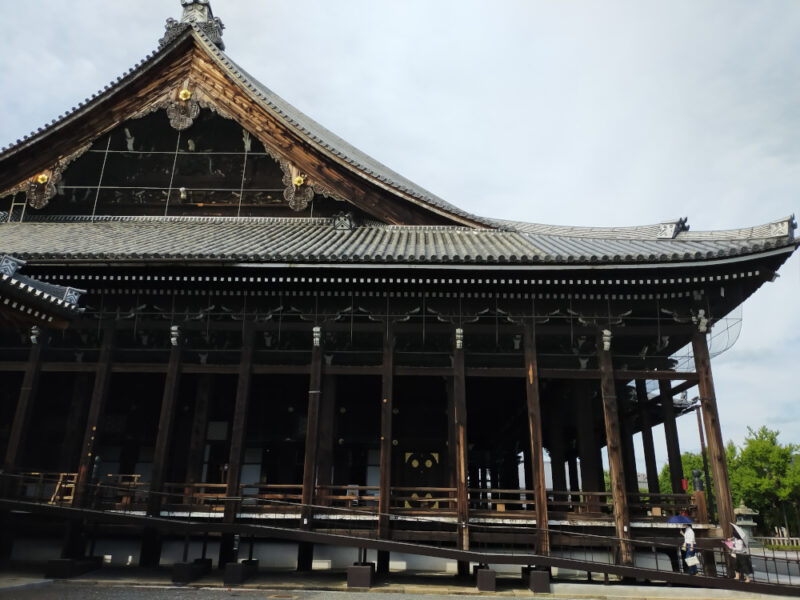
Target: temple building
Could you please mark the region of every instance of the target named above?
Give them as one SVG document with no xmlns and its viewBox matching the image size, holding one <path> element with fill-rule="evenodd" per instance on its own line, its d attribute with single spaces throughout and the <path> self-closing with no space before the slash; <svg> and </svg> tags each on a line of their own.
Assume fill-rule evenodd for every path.
<svg viewBox="0 0 800 600">
<path fill-rule="evenodd" d="M 583 531 L 620 540 L 615 562 L 632 566 L 636 538 L 677 536 L 668 517 L 687 512 L 698 524 L 698 536 L 729 535 L 734 520 L 721 427 L 725 402 L 715 396 L 708 341 L 715 328 L 775 273 L 797 247 L 794 217 L 734 231 L 693 231 L 686 218 L 639 227 L 569 227 L 500 220 L 463 211 L 372 159 L 309 118 L 248 74 L 224 52 L 221 23 L 206 0 L 182 0 L 183 17 L 171 19 L 156 51 L 77 108 L 0 152 L 0 340 L 0 453 L 5 474 L 41 475 L 58 503 L 86 507 L 93 484 L 112 481 L 121 490 L 114 503 L 163 520 L 191 513 L 225 525 L 268 523 L 310 531 L 339 531 L 345 526 L 323 509 L 358 509 L 364 517 L 352 520 L 370 539 L 417 542 L 428 538 L 458 550 L 501 543 L 525 533 L 544 557 L 567 545 L 565 535 Z M 681 395 L 696 386 L 714 491 L 713 507 L 702 493 L 688 494 L 683 486 L 676 418 L 697 408 Z M 136 559 L 143 565 L 159 564 L 166 532 L 131 522 L 128 533 L 141 542 Z M 18 520 L 0 507 L 0 561 L 14 554 L 14 544 L 41 516 Z M 673 494 L 660 494 L 652 430 L 664 426 Z M 88 552 L 85 529 L 69 526 L 62 555 L 81 556 Z M 235 538 L 232 527 L 219 533 L 219 564 L 236 560 Z M 310 568 L 314 548 L 300 541 L 297 565 Z M 94 539 L 119 535 L 119 525 L 93 525 Z M 636 465 L 635 436 L 640 434 L 645 464 Z M 439 519 L 436 532 L 414 519 Z M 552 484 L 545 482 L 545 461 L 551 462 Z M 638 471 L 646 472 L 647 489 L 640 489 Z M 388 552 L 380 553 L 379 568 L 388 565 Z M 71 517 L 47 516 L 62 525 Z"/>
</svg>

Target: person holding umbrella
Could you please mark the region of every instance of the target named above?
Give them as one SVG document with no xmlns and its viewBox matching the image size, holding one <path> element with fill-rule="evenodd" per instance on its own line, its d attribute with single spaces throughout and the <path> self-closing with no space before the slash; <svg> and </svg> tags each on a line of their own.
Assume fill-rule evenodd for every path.
<svg viewBox="0 0 800 600">
<path fill-rule="evenodd" d="M 734 559 L 734 568 L 735 574 L 734 579 L 740 580 L 743 576 L 745 582 L 751 582 L 751 576 L 753 573 L 752 563 L 747 544 L 747 536 L 743 529 L 732 522 L 734 536 L 730 540 L 732 543 L 732 550 L 731 554 Z"/>
</svg>

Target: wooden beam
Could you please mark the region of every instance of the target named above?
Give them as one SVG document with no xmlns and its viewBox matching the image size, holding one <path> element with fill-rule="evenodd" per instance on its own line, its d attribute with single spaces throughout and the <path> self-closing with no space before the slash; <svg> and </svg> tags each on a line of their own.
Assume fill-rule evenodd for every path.
<svg viewBox="0 0 800 600">
<path fill-rule="evenodd" d="M 616 529 L 616 535 L 620 540 L 619 562 L 624 565 L 633 565 L 633 551 L 630 542 L 630 521 L 624 472 L 618 408 L 613 372 L 613 366 L 610 351 L 604 350 L 602 335 L 598 333 L 597 347 L 598 360 L 601 376 L 601 389 L 606 435 L 609 469 L 612 492 L 614 521 Z"/>
<path fill-rule="evenodd" d="M 455 422 L 455 430 L 457 449 L 456 463 L 457 467 L 456 471 L 457 507 L 459 533 L 458 538 L 458 548 L 468 550 L 470 546 L 469 533 L 469 501 L 467 480 L 468 456 L 466 395 L 465 363 L 463 345 L 459 340 L 460 335 L 463 335 L 463 330 L 456 329 L 453 350 L 453 399 Z"/>
<path fill-rule="evenodd" d="M 147 513 L 153 516 L 159 516 L 162 499 L 159 493 L 163 491 L 164 478 L 169 459 L 169 451 L 175 411 L 175 406 L 180 386 L 181 370 L 182 347 L 180 342 L 171 348 L 164 388 L 154 451 L 150 490 L 156 494 L 151 494 Z"/>
<path fill-rule="evenodd" d="M 637 379 L 635 384 L 636 388 L 638 407 L 641 424 L 641 430 L 648 486 L 648 490 L 651 494 L 660 493 L 652 430 L 652 421 L 648 405 L 648 399 L 645 380 Z"/>
<path fill-rule="evenodd" d="M 387 324 L 383 344 L 382 385 L 381 414 L 380 459 L 379 522 L 379 536 L 388 539 L 390 535 L 390 505 L 392 453 L 393 386 L 394 344 L 394 331 L 391 325 Z"/>
<path fill-rule="evenodd" d="M 307 507 L 312 504 L 316 479 L 320 399 L 322 392 L 321 388 L 322 376 L 322 343 L 321 338 L 315 340 L 312 346 L 311 367 L 309 381 L 307 423 L 305 447 L 302 495 L 302 503 Z M 311 527 L 311 511 L 306 509 L 303 526 Z"/>
<path fill-rule="evenodd" d="M 708 444 L 708 454 L 712 472 L 719 523 L 725 538 L 732 536 L 732 527 L 731 523 L 735 521 L 726 459 L 724 442 L 722 437 L 706 335 L 697 331 L 692 337 L 692 344 L 696 369 L 700 377 L 699 386 L 703 420 Z"/>
<path fill-rule="evenodd" d="M 11 428 L 3 465 L 6 471 L 12 472 L 21 466 L 19 462 L 28 436 L 31 417 L 38 388 L 39 378 L 42 361 L 42 353 L 46 340 L 44 330 L 40 335 L 38 341 L 34 342 L 30 349 L 14 417 Z"/>
<path fill-rule="evenodd" d="M 681 454 L 677 429 L 673 399 L 673 392 L 669 382 L 661 380 L 659 384 L 661 404 L 661 412 L 664 429 L 670 472 L 670 477 L 672 493 L 684 493 L 682 482 L 684 476 L 681 458 Z"/>
<path fill-rule="evenodd" d="M 94 450 L 98 429 L 99 420 L 106 404 L 112 371 L 114 343 L 116 335 L 115 321 L 107 321 L 102 324 L 102 336 L 101 347 L 96 367 L 96 371 L 79 463 L 75 492 L 76 504 L 81 507 L 85 499 L 85 494 L 92 475 L 95 457 Z"/>
<path fill-rule="evenodd" d="M 537 550 L 539 554 L 550 555 L 549 525 L 543 453 L 542 424 L 538 366 L 535 333 L 532 324 L 527 324 L 524 331 L 524 349 L 526 369 L 526 375 L 525 382 L 529 440 L 531 451 L 531 468 L 533 480 L 535 510 L 539 542 Z M 560 469 L 563 474 L 563 461 Z"/>
</svg>

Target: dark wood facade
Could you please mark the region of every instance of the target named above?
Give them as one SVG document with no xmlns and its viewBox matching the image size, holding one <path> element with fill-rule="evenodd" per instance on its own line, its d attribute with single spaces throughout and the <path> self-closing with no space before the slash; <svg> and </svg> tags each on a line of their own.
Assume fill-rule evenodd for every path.
<svg viewBox="0 0 800 600">
<path fill-rule="evenodd" d="M 375 535 L 391 539 L 415 539 L 393 516 L 452 516 L 448 542 L 467 550 L 476 538 L 471 524 L 513 519 L 535 534 L 540 553 L 550 552 L 552 531 L 581 523 L 610 528 L 622 542 L 619 561 L 629 563 L 636 524 L 664 522 L 671 515 L 696 508 L 696 501 L 682 492 L 675 418 L 691 408 L 675 398 L 698 385 L 721 528 L 726 536 L 733 514 L 706 334 L 776 272 L 795 247 L 791 219 L 740 232 L 688 234 L 683 221 L 651 228 L 587 232 L 499 222 L 470 215 L 412 186 L 349 148 L 333 148 L 312 131 L 319 125 L 290 123 L 276 100 L 242 74 L 201 31 L 185 26 L 141 67 L 60 123 L 0 154 L 0 188 L 8 191 L 1 203 L 0 253 L 20 255 L 38 280 L 85 287 L 84 310 L 64 331 L 50 331 L 32 345 L 26 329 L 14 323 L 0 332 L 0 423 L 5 470 L 58 473 L 74 488 L 74 502 L 81 503 L 91 479 L 108 476 L 171 495 L 167 504 L 223 509 L 225 522 L 253 518 L 259 509 L 219 499 L 250 498 L 304 505 L 355 507 L 375 513 Z M 663 423 L 667 436 L 674 494 L 659 495 L 651 429 Z M 642 433 L 648 489 L 638 490 L 632 438 Z M 153 495 L 147 514 L 161 515 L 166 503 Z M 552 487 L 545 485 L 545 452 L 552 466 Z M 694 362 L 681 363 L 677 357 L 690 346 Z M 609 467 L 610 492 L 604 487 L 603 454 Z M 304 511 L 304 527 L 320 526 Z"/>
</svg>

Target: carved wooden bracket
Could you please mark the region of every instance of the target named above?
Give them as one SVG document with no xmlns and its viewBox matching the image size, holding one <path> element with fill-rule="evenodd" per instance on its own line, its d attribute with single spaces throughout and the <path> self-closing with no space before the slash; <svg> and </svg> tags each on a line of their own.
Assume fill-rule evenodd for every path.
<svg viewBox="0 0 800 600">
<path fill-rule="evenodd" d="M 74 153 L 60 159 L 52 166 L 11 188 L 0 193 L 0 198 L 21 192 L 25 192 L 27 204 L 38 210 L 43 209 L 56 195 L 58 191 L 58 185 L 62 179 L 63 173 L 68 165 L 88 151 L 91 146 L 91 143 L 84 146 Z"/>
</svg>

